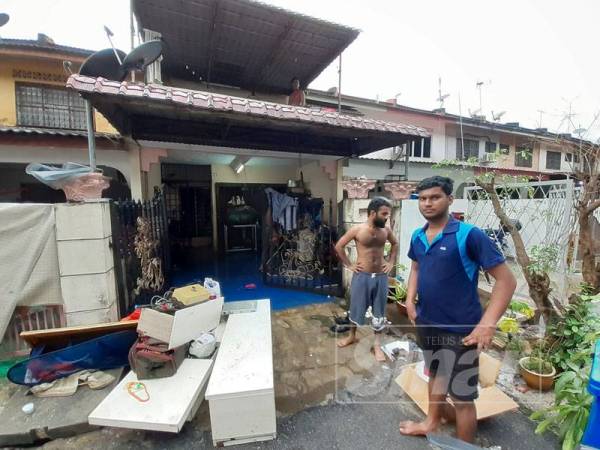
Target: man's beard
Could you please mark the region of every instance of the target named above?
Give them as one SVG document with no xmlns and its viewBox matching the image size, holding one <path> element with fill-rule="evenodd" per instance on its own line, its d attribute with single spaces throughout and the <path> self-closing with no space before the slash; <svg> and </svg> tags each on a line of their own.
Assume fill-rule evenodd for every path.
<svg viewBox="0 0 600 450">
<path fill-rule="evenodd" d="M 386 223 L 386 220 L 384 219 L 375 218 L 374 221 L 374 225 L 379 228 L 384 228 Z"/>
</svg>

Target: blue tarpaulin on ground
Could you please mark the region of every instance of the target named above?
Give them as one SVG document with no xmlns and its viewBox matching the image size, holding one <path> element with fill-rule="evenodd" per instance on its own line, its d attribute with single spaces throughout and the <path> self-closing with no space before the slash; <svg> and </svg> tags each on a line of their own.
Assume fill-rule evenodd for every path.
<svg viewBox="0 0 600 450">
<path fill-rule="evenodd" d="M 107 335 L 92 339 L 88 341 L 58 350 L 32 357 L 24 361 L 19 362 L 9 369 L 7 376 L 10 381 L 17 384 L 32 386 L 62 378 L 79 371 L 89 369 L 107 370 L 128 365 L 128 356 L 129 350 L 137 338 L 137 332 L 133 330 L 128 330 Z"/>
</svg>

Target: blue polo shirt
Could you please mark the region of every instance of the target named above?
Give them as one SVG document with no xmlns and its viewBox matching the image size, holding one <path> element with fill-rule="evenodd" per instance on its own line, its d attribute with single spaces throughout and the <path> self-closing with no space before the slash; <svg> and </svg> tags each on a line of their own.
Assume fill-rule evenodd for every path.
<svg viewBox="0 0 600 450">
<path fill-rule="evenodd" d="M 445 229 L 428 244 L 426 233 L 427 225 L 414 231 L 408 255 L 410 259 L 418 262 L 419 266 L 417 290 L 418 298 L 417 309 L 417 319 L 420 324 L 428 324 L 450 331 L 468 333 L 478 324 L 482 316 L 482 310 L 477 289 L 479 268 L 487 270 L 504 263 L 505 259 L 495 244 L 481 229 L 450 217 Z"/>
</svg>

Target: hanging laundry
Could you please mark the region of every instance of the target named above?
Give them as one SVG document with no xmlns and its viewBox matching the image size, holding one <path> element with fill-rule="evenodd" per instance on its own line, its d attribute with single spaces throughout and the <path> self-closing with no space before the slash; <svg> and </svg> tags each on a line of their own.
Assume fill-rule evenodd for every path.
<svg viewBox="0 0 600 450">
<path fill-rule="evenodd" d="M 278 192 L 271 188 L 264 189 L 268 197 L 272 212 L 273 221 L 280 224 L 286 232 L 297 228 L 297 219 L 298 199 Z"/>
<path fill-rule="evenodd" d="M 324 201 L 320 198 L 300 197 L 298 205 L 298 210 L 297 217 L 304 217 L 307 213 L 310 217 L 311 221 L 311 228 L 316 229 L 321 225 L 322 219 L 321 215 L 324 203 Z"/>
</svg>

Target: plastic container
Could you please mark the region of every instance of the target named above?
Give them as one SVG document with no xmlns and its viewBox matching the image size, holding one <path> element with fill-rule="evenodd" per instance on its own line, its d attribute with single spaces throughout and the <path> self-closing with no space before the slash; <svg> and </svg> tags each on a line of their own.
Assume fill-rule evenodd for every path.
<svg viewBox="0 0 600 450">
<path fill-rule="evenodd" d="M 217 298 L 221 297 L 221 291 L 219 282 L 216 281 L 210 278 L 205 278 L 204 283 L 204 288 L 208 290 L 211 299 Z"/>
<path fill-rule="evenodd" d="M 595 397 L 593 401 L 587 426 L 582 441 L 582 446 L 592 447 L 590 448 L 600 449 L 600 339 L 596 344 L 588 388 L 591 395 Z"/>
</svg>

